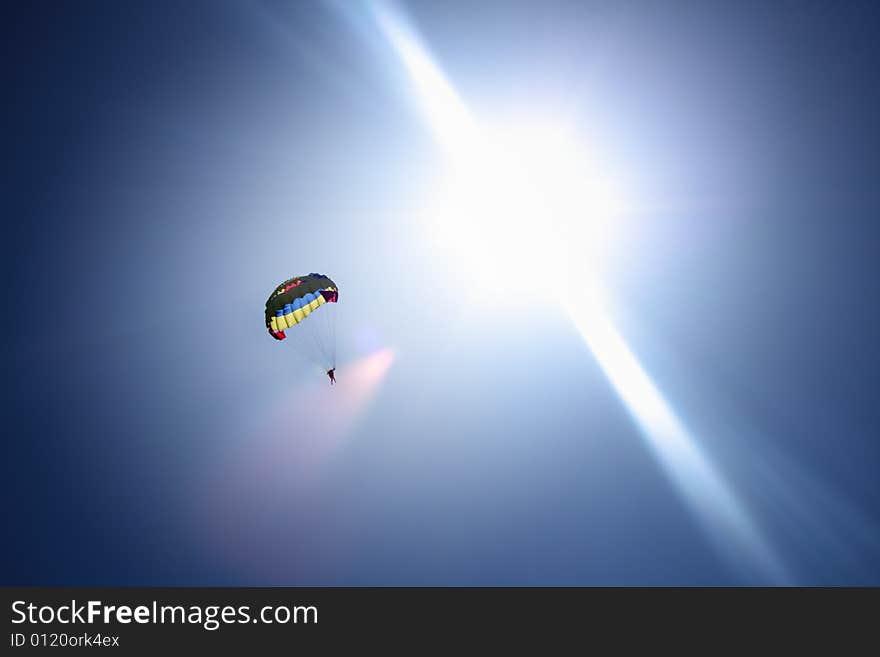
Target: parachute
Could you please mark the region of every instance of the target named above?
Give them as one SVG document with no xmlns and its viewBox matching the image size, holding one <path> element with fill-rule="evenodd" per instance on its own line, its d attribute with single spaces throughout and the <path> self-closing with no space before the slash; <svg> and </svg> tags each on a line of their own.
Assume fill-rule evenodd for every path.
<svg viewBox="0 0 880 657">
<path fill-rule="evenodd" d="M 330 278 L 322 274 L 311 273 L 288 279 L 278 285 L 266 301 L 265 312 L 266 327 L 270 335 L 277 340 L 282 341 L 288 338 L 285 331 L 291 330 L 290 338 L 297 344 L 298 350 L 309 360 L 322 366 L 325 371 L 336 367 L 335 314 L 327 304 L 336 303 L 339 296 L 338 287 Z"/>
</svg>

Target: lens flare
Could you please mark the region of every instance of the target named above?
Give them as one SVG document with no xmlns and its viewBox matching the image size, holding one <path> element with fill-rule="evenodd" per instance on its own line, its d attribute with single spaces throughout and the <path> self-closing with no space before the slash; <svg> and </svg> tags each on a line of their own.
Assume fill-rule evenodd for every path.
<svg viewBox="0 0 880 657">
<path fill-rule="evenodd" d="M 337 385 L 331 387 L 326 377 L 319 383 L 289 389 L 267 409 L 231 443 L 218 451 L 217 458 L 209 463 L 194 495 L 192 526 L 199 529 L 195 538 L 217 552 L 217 560 L 238 569 L 248 569 L 251 576 L 264 576 L 272 583 L 291 573 L 291 556 L 308 548 L 303 542 L 303 534 L 320 512 L 320 493 L 324 468 L 354 434 L 356 425 L 379 390 L 394 361 L 394 350 L 386 348 L 338 369 Z"/>
<path fill-rule="evenodd" d="M 425 217 L 437 245 L 456 260 L 454 268 L 466 262 L 497 294 L 499 290 L 513 297 L 522 290 L 524 267 L 537 271 L 553 269 L 566 271 L 565 283 L 545 293 L 562 304 L 646 439 L 658 462 L 722 553 L 751 572 L 757 581 L 786 582 L 785 568 L 733 492 L 702 451 L 696 439 L 686 429 L 599 305 L 597 261 L 608 246 L 609 216 L 615 204 L 571 142 L 552 131 L 517 130 L 501 139 L 477 123 L 456 91 L 403 17 L 384 3 L 373 5 L 378 25 L 409 74 L 426 121 L 448 153 L 452 173 L 434 200 L 435 211 Z M 515 281 L 515 285 L 506 289 L 505 281 Z"/>
</svg>

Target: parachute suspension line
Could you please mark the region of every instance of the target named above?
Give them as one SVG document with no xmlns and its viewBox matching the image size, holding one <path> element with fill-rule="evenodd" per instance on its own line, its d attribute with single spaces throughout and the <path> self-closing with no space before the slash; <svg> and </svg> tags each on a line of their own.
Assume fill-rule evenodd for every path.
<svg viewBox="0 0 880 657">
<path fill-rule="evenodd" d="M 325 363 L 328 368 L 335 368 L 335 323 L 336 303 L 328 303 L 321 306 L 322 315 L 321 322 L 321 333 L 324 350 Z"/>
<path fill-rule="evenodd" d="M 336 307 L 327 303 L 322 305 L 314 311 L 296 327 L 297 331 L 303 334 L 308 334 L 302 336 L 303 348 L 311 352 L 312 360 L 321 365 L 325 370 L 335 367 L 335 317 Z"/>
<path fill-rule="evenodd" d="M 321 358 L 321 354 L 320 345 L 315 330 L 314 323 L 305 324 L 305 319 L 298 327 L 302 329 L 304 336 L 308 336 L 308 348 L 312 355 L 310 359 L 317 360 L 320 364 Z"/>
<path fill-rule="evenodd" d="M 324 354 L 328 368 L 335 368 L 335 335 L 333 330 L 335 326 L 336 303 L 322 305 L 321 310 L 323 310 L 322 325 L 322 330 L 321 334 L 325 340 L 324 345 L 325 349 Z"/>
<path fill-rule="evenodd" d="M 331 366 L 335 369 L 336 365 L 337 349 L 337 334 L 336 330 L 337 324 L 337 319 L 336 315 L 338 311 L 335 303 L 334 302 L 333 315 L 330 319 L 331 360 Z"/>
<path fill-rule="evenodd" d="M 325 308 L 319 308 L 310 315 L 303 323 L 303 328 L 306 328 L 309 334 L 315 358 L 322 367 L 326 367 L 328 359 L 323 338 L 324 333 L 323 328 L 323 322 L 314 314 L 319 313 Z"/>
<path fill-rule="evenodd" d="M 322 347 L 322 355 L 324 358 L 324 363 L 328 369 L 335 368 L 335 352 L 336 348 L 335 344 L 336 306 L 334 301 L 333 306 L 331 303 L 323 304 L 318 312 L 321 312 L 320 327 L 320 332 Z"/>
</svg>

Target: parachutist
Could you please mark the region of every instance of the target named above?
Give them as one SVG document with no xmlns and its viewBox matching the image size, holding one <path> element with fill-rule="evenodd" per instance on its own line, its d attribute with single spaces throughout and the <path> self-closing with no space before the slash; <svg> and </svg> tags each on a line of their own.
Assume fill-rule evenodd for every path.
<svg viewBox="0 0 880 657">
<path fill-rule="evenodd" d="M 327 373 L 331 384 L 335 386 L 335 372 L 336 350 L 334 313 L 330 312 L 326 306 L 338 303 L 339 291 L 335 283 L 324 274 L 310 273 L 285 280 L 274 289 L 265 304 L 265 325 L 269 333 L 275 340 L 291 342 L 314 362 L 320 365 L 319 371 L 328 364 L 335 364 Z M 291 336 L 295 340 L 288 340 L 287 331 L 292 331 Z"/>
</svg>

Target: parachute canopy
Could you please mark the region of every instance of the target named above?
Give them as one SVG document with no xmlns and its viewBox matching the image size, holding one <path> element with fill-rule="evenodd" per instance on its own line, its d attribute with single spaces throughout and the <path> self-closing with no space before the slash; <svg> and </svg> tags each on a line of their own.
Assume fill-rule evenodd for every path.
<svg viewBox="0 0 880 657">
<path fill-rule="evenodd" d="M 319 310 L 325 303 L 334 303 L 338 301 L 338 288 L 330 278 L 322 274 L 312 273 L 288 279 L 277 286 L 266 302 L 265 316 L 266 326 L 270 335 L 278 341 L 286 338 L 285 330 L 293 328 L 305 320 L 314 312 Z"/>
</svg>

